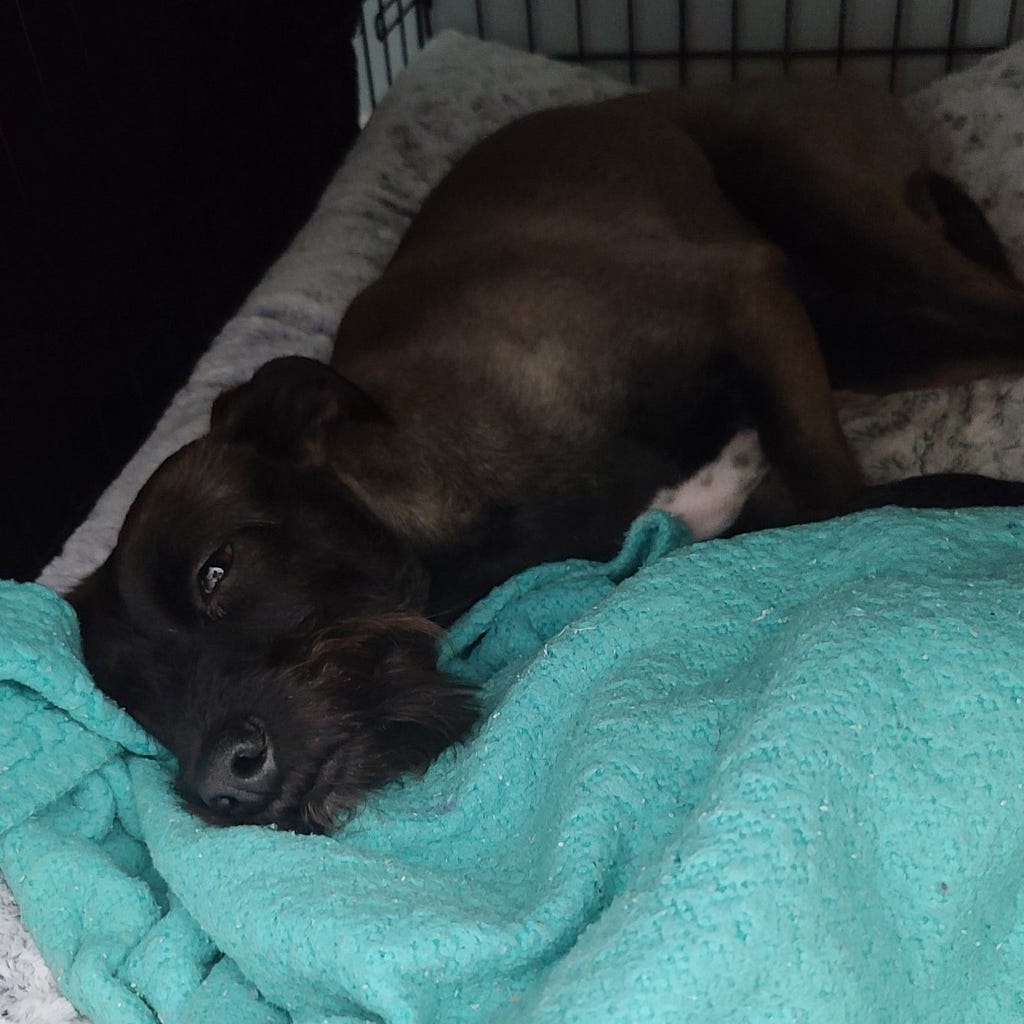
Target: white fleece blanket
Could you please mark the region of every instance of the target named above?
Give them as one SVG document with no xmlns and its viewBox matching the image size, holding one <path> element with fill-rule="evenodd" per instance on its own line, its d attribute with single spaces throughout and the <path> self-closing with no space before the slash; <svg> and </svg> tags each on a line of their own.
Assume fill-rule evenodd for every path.
<svg viewBox="0 0 1024 1024">
<path fill-rule="evenodd" d="M 428 191 L 471 144 L 507 121 L 539 107 L 600 98 L 622 91 L 622 86 L 593 73 L 446 33 L 433 42 L 388 94 L 308 224 L 216 340 L 149 438 L 39 580 L 62 592 L 100 563 L 113 545 L 123 515 L 139 487 L 163 458 L 205 430 L 210 404 L 219 391 L 247 378 L 261 363 L 285 353 L 327 358 L 333 333 L 347 304 L 383 267 Z M 847 398 L 843 421 L 870 477 L 879 481 L 922 472 L 968 469 L 1023 480 L 1024 380 L 978 382 L 970 386 L 877 399 Z M 1019 271 L 1024 271 L 1024 44 L 1019 44 L 966 73 L 943 80 L 908 100 L 908 108 L 930 139 L 937 166 L 962 182 L 987 211 Z M 22 928 L 10 892 L 0 882 L 0 1019 L 37 1024 L 59 1024 L 82 1020 L 59 994 L 31 939 Z"/>
</svg>

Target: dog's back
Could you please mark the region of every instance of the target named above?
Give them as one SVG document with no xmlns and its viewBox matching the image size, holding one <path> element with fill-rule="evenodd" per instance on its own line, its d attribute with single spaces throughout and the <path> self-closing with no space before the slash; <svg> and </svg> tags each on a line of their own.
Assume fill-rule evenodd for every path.
<svg viewBox="0 0 1024 1024">
<path fill-rule="evenodd" d="M 336 468 L 398 530 L 446 564 L 500 536 L 508 570 L 565 553 L 606 555 L 632 515 L 659 489 L 684 479 L 717 452 L 740 425 L 754 423 L 785 481 L 785 512 L 766 512 L 766 520 L 815 516 L 847 506 L 862 484 L 831 407 L 830 383 L 884 390 L 949 374 L 949 364 L 1020 365 L 1024 297 L 1004 273 L 971 259 L 946 240 L 942 208 L 929 200 L 924 150 L 891 96 L 851 83 L 757 85 L 649 94 L 533 114 L 477 145 L 429 197 L 383 277 L 355 300 L 338 333 L 333 366 L 371 393 L 388 411 L 399 440 L 340 446 Z M 400 467 L 382 475 L 394 449 L 402 452 Z"/>
</svg>

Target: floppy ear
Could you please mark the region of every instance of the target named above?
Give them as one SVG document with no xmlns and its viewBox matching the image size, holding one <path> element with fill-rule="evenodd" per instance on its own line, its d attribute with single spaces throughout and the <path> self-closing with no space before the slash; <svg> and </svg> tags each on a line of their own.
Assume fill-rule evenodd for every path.
<svg viewBox="0 0 1024 1024">
<path fill-rule="evenodd" d="M 318 783 L 301 811 L 303 830 L 331 831 L 339 821 L 351 817 L 369 792 L 410 772 L 421 773 L 447 748 L 465 738 L 480 713 L 474 691 L 445 676 L 437 667 L 436 627 L 415 612 L 399 611 L 343 623 L 345 628 L 320 635 L 313 645 L 309 666 L 320 690 L 335 685 L 345 713 L 323 723 L 328 734 L 333 730 L 336 753 L 321 770 Z"/>
<path fill-rule="evenodd" d="M 337 420 L 368 420 L 385 418 L 384 412 L 368 395 L 326 364 L 300 356 L 290 356 L 273 360 L 260 368 L 249 382 L 221 394 L 214 403 L 211 414 L 211 431 L 237 442 L 251 444 L 273 457 L 294 459 L 315 453 L 321 444 L 325 430 Z"/>
<path fill-rule="evenodd" d="M 137 645 L 138 635 L 119 612 L 118 599 L 113 590 L 112 571 L 109 560 L 77 585 L 66 597 L 77 615 L 85 664 L 97 687 L 149 730 L 155 694 L 145 685 L 145 673 L 141 671 Z"/>
<path fill-rule="evenodd" d="M 448 747 L 464 738 L 479 716 L 479 709 L 474 692 L 442 674 L 436 667 L 436 655 L 431 644 L 429 659 L 409 645 L 395 643 L 382 660 L 376 680 L 385 697 L 378 710 L 377 726 L 379 739 L 386 754 L 385 761 L 397 774 L 408 771 L 422 771 Z"/>
</svg>

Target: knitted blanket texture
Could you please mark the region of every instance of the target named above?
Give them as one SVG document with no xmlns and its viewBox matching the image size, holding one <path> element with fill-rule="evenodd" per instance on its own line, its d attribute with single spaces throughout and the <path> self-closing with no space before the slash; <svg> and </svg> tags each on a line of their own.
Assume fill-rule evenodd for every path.
<svg viewBox="0 0 1024 1024">
<path fill-rule="evenodd" d="M 298 836 L 262 828 L 213 829 L 192 819 L 172 794 L 173 767 L 121 711 L 91 689 L 79 663 L 73 617 L 58 597 L 38 586 L 7 584 L 0 593 L 0 633 L 4 638 L 0 716 L 5 787 L 0 865 L 57 979 L 75 1004 L 100 1024 L 311 1022 L 827 1021 L 980 1022 L 1015 1019 L 1023 1007 L 1024 681 L 1020 673 L 1023 518 L 1015 512 L 912 513 L 888 510 L 815 526 L 690 547 L 676 523 L 656 512 L 638 521 L 612 564 L 571 562 L 532 569 L 498 589 L 455 626 L 442 661 L 457 676 L 484 680 L 482 725 L 464 747 L 449 752 L 423 777 L 378 794 L 348 828 L 331 837 Z"/>
</svg>

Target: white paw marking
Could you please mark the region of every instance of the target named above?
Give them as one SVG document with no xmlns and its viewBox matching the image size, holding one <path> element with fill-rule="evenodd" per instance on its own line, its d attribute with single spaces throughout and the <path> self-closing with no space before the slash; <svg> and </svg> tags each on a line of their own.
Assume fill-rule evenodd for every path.
<svg viewBox="0 0 1024 1024">
<path fill-rule="evenodd" d="M 740 431 L 724 448 L 716 459 L 676 486 L 663 489 L 656 494 L 650 507 L 668 512 L 682 521 L 697 540 L 706 540 L 720 535 L 735 522 L 748 498 L 764 474 L 767 467 L 755 429 Z"/>
</svg>

